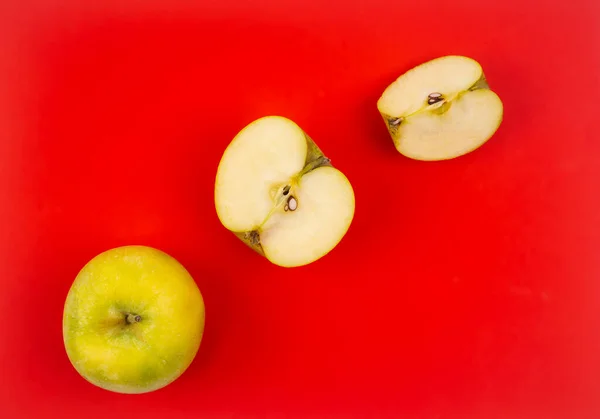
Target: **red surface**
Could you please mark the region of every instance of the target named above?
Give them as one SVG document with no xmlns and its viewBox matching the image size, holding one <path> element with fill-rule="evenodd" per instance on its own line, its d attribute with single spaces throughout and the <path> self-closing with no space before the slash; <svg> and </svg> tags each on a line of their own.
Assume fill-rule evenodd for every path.
<svg viewBox="0 0 600 419">
<path fill-rule="evenodd" d="M 0 418 L 350 418 L 570 418 L 600 418 L 600 200 L 600 142 L 597 135 L 600 57 L 599 6 L 593 0 L 484 2 L 477 0 L 325 2 L 321 1 L 128 2 L 41 2 L 4 0 L 0 8 Z M 150 395 L 126 396 L 99 390 L 81 379 L 69 363 L 62 345 L 61 318 L 64 298 L 78 270 L 93 256 L 108 248 L 131 243 L 157 246 L 180 260 L 197 280 L 207 304 L 207 326 L 200 352 L 189 370 L 171 386 Z M 290 270 L 274 267 L 250 251 L 220 226 L 213 205 L 213 180 L 221 153 L 235 134 L 251 120 L 267 114 L 287 115 L 305 129 L 353 182 L 357 201 L 355 221 L 345 239 L 330 255 L 311 266 Z M 466 54 L 479 60 L 505 105 L 505 120 L 494 138 L 474 153 L 450 162 L 416 163 L 397 154 L 376 109 L 376 99 L 391 80 L 414 65 L 443 54 Z"/>
</svg>

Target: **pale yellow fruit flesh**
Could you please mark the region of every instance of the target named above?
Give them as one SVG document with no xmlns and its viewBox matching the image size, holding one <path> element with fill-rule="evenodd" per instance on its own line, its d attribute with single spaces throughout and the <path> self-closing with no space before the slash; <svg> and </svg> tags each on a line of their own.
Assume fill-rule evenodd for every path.
<svg viewBox="0 0 600 419">
<path fill-rule="evenodd" d="M 450 97 L 459 92 L 466 90 L 478 81 L 482 74 L 482 69 L 479 63 L 469 57 L 455 56 L 446 56 L 435 59 L 412 68 L 398 78 L 385 89 L 378 102 L 378 107 L 381 112 L 394 117 L 405 117 L 423 108 L 426 103 L 429 94 L 438 92 L 443 93 L 445 97 Z"/>
<path fill-rule="evenodd" d="M 172 382 L 186 370 L 198 351 L 203 333 L 205 316 L 203 299 L 197 286 L 187 271 L 173 258 L 158 250 L 142 246 L 126 246 L 107 251 L 93 258 L 79 273 L 70 289 L 64 306 L 63 325 L 63 338 L 68 357 L 75 368 L 85 379 L 102 388 L 121 393 L 143 393 L 161 388 Z M 142 320 L 138 323 L 128 324 L 124 321 L 124 312 L 136 313 Z"/>
<path fill-rule="evenodd" d="M 464 93 L 457 99 L 451 102 L 447 111 L 436 116 L 428 112 L 416 114 L 404 121 L 399 127 L 398 136 L 394 141 L 397 148 L 402 154 L 415 159 L 424 160 L 440 160 L 465 154 L 474 150 L 479 147 L 495 133 L 501 121 L 503 109 L 502 103 L 497 95 L 491 90 L 483 89 Z"/>
<path fill-rule="evenodd" d="M 273 199 L 279 187 L 283 187 L 290 178 L 300 172 L 304 166 L 307 153 L 307 142 L 302 130 L 295 123 L 285 118 L 273 116 L 259 119 L 248 125 L 237 135 L 226 149 L 218 167 L 215 184 L 215 203 L 218 217 L 226 228 L 235 232 L 249 231 L 259 227 L 273 208 Z"/>
<path fill-rule="evenodd" d="M 427 62 L 417 66 L 403 74 L 387 87 L 379 99 L 377 106 L 386 123 L 396 148 L 400 153 L 410 158 L 426 161 L 447 160 L 469 153 L 484 144 L 497 130 L 503 120 L 503 105 L 498 95 L 488 88 L 481 65 L 471 58 L 462 56 L 445 56 Z M 433 93 L 442 100 L 438 103 L 430 103 L 429 98 Z"/>
<path fill-rule="evenodd" d="M 279 266 L 290 267 L 304 265 L 312 262 L 322 257 L 335 247 L 348 230 L 354 214 L 355 204 L 353 189 L 344 174 L 335 168 L 326 166 L 315 169 L 302 177 L 298 186 L 290 192 L 297 203 L 296 211 L 286 211 L 281 207 L 270 217 L 261 232 L 261 242 L 266 258 Z"/>
</svg>

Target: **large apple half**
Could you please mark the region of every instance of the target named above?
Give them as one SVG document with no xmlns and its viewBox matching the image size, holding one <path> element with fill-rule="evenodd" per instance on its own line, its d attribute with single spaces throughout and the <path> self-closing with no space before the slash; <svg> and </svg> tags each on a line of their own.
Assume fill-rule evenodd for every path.
<svg viewBox="0 0 600 419">
<path fill-rule="evenodd" d="M 252 122 L 240 131 L 226 148 L 218 166 L 215 183 L 214 196 L 217 215 L 224 227 L 233 232 L 243 241 L 274 264 L 285 267 L 295 267 L 309 264 L 329 253 L 341 240 L 348 230 L 354 216 L 355 200 L 353 189 L 347 177 L 335 167 L 303 130 L 295 122 L 280 116 L 266 116 Z"/>
<path fill-rule="evenodd" d="M 418 65 L 400 76 L 386 88 L 377 103 L 378 109 L 385 122 L 397 150 L 405 156 L 413 159 L 428 161 L 452 159 L 473 151 L 481 146 L 492 137 L 500 125 L 503 118 L 503 104 L 498 95 L 490 89 L 480 64 L 472 58 L 461 56 L 444 56 Z"/>
</svg>

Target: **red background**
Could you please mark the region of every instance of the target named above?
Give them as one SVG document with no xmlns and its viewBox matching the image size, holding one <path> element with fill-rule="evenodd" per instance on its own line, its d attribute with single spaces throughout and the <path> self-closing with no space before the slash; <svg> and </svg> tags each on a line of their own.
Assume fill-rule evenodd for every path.
<svg viewBox="0 0 600 419">
<path fill-rule="evenodd" d="M 598 104 L 600 97 L 600 13 L 594 0 L 484 2 L 477 0 L 381 1 L 328 2 L 312 0 L 99 2 L 4 0 L 0 6 L 0 417 L 5 418 L 352 418 L 600 418 L 600 286 L 600 234 Z M 102 391 L 81 379 L 69 363 L 62 345 L 61 320 L 64 298 L 78 270 L 98 252 L 127 243 L 157 246 L 180 260 L 195 278 L 206 300 L 207 322 L 202 348 L 191 367 L 177 382 L 155 393 L 131 397 Z M 234 135 L 250 121 L 268 114 L 287 115 L 307 131 L 354 184 L 357 203 L 355 219 L 345 239 L 331 254 L 310 266 L 288 270 L 268 264 L 221 227 L 214 210 L 213 181 L 221 154 Z M 464 54 L 478 59 L 505 105 L 505 119 L 495 137 L 479 150 L 456 160 L 436 163 L 413 162 L 397 154 L 375 107 L 379 95 L 394 78 L 418 63 L 444 54 Z"/>
</svg>

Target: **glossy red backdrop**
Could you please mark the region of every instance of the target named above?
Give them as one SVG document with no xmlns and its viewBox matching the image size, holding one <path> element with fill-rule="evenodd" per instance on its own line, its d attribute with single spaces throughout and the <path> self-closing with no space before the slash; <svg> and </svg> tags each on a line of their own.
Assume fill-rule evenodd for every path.
<svg viewBox="0 0 600 419">
<path fill-rule="evenodd" d="M 0 6 L 0 417 L 5 418 L 391 418 L 572 419 L 600 417 L 600 261 L 600 143 L 597 132 L 600 91 L 600 7 L 594 0 L 569 2 L 506 0 L 497 4 L 473 0 L 383 1 L 198 1 L 100 2 L 4 0 Z M 68 361 L 62 345 L 61 320 L 64 298 L 78 270 L 98 252 L 124 243 L 157 246 L 180 260 L 195 278 L 206 300 L 207 322 L 202 348 L 190 369 L 173 385 L 150 395 L 124 396 L 97 389 L 79 377 Z M 357 203 L 355 220 L 344 240 L 330 255 L 307 267 L 288 270 L 269 265 L 221 227 L 213 206 L 213 181 L 221 153 L 235 134 L 251 120 L 269 114 L 287 115 L 307 131 L 354 184 Z M 398 155 L 375 108 L 378 96 L 395 77 L 420 62 L 445 54 L 464 54 L 478 59 L 505 105 L 505 120 L 494 138 L 478 151 L 453 161 L 434 163 L 413 162 Z"/>
</svg>

